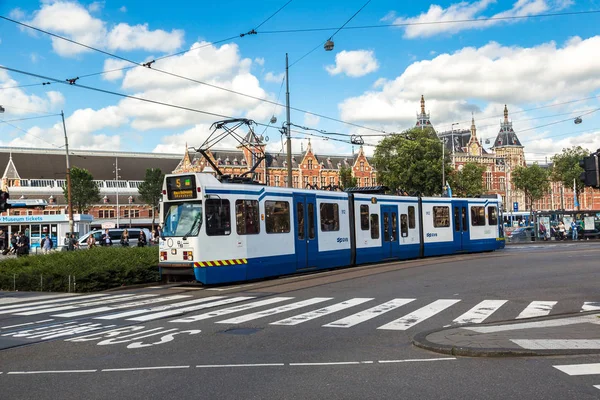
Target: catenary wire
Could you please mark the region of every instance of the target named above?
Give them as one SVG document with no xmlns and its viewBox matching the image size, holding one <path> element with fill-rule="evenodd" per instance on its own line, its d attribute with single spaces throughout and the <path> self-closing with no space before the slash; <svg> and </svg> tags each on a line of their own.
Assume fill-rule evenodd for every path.
<svg viewBox="0 0 600 400">
<path fill-rule="evenodd" d="M 231 93 L 282 107 L 286 106 L 267 99 L 266 99 L 239 92 L 216 85 L 201 81 L 163 70 L 152 67 L 148 69 L 199 84 L 211 87 Z M 0 19 L 6 20 L 52 36 L 69 42 L 101 53 L 133 64 L 136 66 L 142 66 L 144 65 L 120 56 L 106 52 L 106 51 L 92 47 L 50 32 L 29 25 L 0 15 Z M 376 132 L 387 132 L 346 121 L 327 116 L 317 113 L 293 107 L 289 108 L 293 110 L 336 122 Z M 78 78 L 71 80 L 74 86 Z"/>
<path fill-rule="evenodd" d="M 0 90 L 11 89 L 36 86 L 50 85 L 50 82 L 43 82 L 41 83 L 29 84 L 19 85 L 7 87 L 0 87 Z"/>
</svg>

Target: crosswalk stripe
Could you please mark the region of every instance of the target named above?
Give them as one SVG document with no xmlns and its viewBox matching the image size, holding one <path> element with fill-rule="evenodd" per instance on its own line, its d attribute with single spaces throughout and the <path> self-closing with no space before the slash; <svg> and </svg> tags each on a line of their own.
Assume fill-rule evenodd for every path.
<svg viewBox="0 0 600 400">
<path fill-rule="evenodd" d="M 220 316 L 242 311 L 275 303 L 288 300 L 292 300 L 294 297 L 276 297 L 267 299 L 235 306 L 218 310 L 213 311 L 206 313 L 182 318 L 170 321 L 174 323 L 188 323 Z"/>
<path fill-rule="evenodd" d="M 596 389 L 600 389 L 600 385 L 594 385 L 592 386 L 596 388 Z"/>
<path fill-rule="evenodd" d="M 572 376 L 585 375 L 593 375 L 600 374 L 600 363 L 591 363 L 589 364 L 585 364 L 563 365 L 554 365 L 553 367 L 567 374 Z"/>
<path fill-rule="evenodd" d="M 167 311 L 159 312 L 132 318 L 128 318 L 127 320 L 138 321 L 147 321 L 175 315 L 180 315 L 192 311 L 196 311 L 201 309 L 210 308 L 227 304 L 248 300 L 252 299 L 255 297 L 245 296 L 240 297 L 227 298 L 213 302 L 200 304 L 198 305 L 183 308 Z"/>
<path fill-rule="evenodd" d="M 112 306 L 106 306 L 89 309 L 82 310 L 59 314 L 51 315 L 54 317 L 74 317 L 78 316 L 94 314 L 125 308 L 135 307 L 147 305 L 156 303 L 182 299 L 192 297 L 189 295 L 173 295 L 169 296 L 161 297 L 147 299 L 129 303 L 120 304 Z"/>
<path fill-rule="evenodd" d="M 237 317 L 221 321 L 217 321 L 216 323 L 227 324 L 237 324 L 265 317 L 272 315 L 281 313 L 297 309 L 303 307 L 315 304 L 329 300 L 333 299 L 329 297 L 316 297 L 313 298 L 294 303 L 289 304 L 253 313 L 244 315 Z"/>
<path fill-rule="evenodd" d="M 348 328 L 371 319 L 395 309 L 414 301 L 414 299 L 397 298 L 369 309 L 360 312 L 322 326 L 325 327 L 329 327 Z"/>
<path fill-rule="evenodd" d="M 584 304 L 581 311 L 595 311 L 600 310 L 600 302 L 584 302 Z"/>
<path fill-rule="evenodd" d="M 82 302 L 72 303 L 72 305 L 59 305 L 56 307 L 45 308 L 36 307 L 36 309 L 29 311 L 14 313 L 14 315 L 21 315 L 23 316 L 40 314 L 45 313 L 50 313 L 60 311 L 92 306 L 101 305 L 126 301 L 143 298 L 154 297 L 158 295 L 150 294 L 144 294 L 146 295 L 124 296 L 126 295 L 121 296 L 121 295 L 90 302 Z"/>
<path fill-rule="evenodd" d="M 343 310 L 373 300 L 373 298 L 354 298 L 349 300 L 326 307 L 313 311 L 312 311 L 271 323 L 271 325 L 285 325 L 290 326 L 297 325 L 301 323 Z"/>
<path fill-rule="evenodd" d="M 47 299 L 57 299 L 67 297 L 73 297 L 77 295 L 70 293 L 65 293 L 63 294 L 45 295 L 41 296 L 29 297 L 4 297 L 0 298 L 0 305 L 12 304 L 17 303 L 22 303 L 30 301 L 35 301 Z"/>
<path fill-rule="evenodd" d="M 76 299 L 79 301 L 95 298 L 109 296 L 106 294 L 96 294 L 92 295 L 76 296 L 70 297 L 57 299 L 53 300 L 39 301 L 35 301 L 31 303 L 23 304 L 16 304 L 5 306 L 0 307 L 0 314 L 10 313 L 15 309 L 26 308 L 24 307 L 42 306 L 51 305 L 57 303 L 71 300 Z M 62 304 L 67 304 L 66 302 Z"/>
<path fill-rule="evenodd" d="M 549 315 L 552 309 L 557 303 L 557 301 L 533 301 L 515 318 L 518 319 L 529 318 Z"/>
<path fill-rule="evenodd" d="M 389 330 L 406 330 L 410 328 L 451 306 L 461 301 L 458 299 L 440 299 L 409 314 L 382 326 L 381 326 L 376 329 Z"/>
<path fill-rule="evenodd" d="M 134 310 L 128 311 L 96 317 L 93 319 L 108 320 L 112 320 L 131 316 L 156 312 L 170 310 L 181 307 L 201 303 L 212 301 L 224 298 L 224 296 L 212 296 L 208 297 L 180 302 L 167 305 L 153 307 Z"/>
<path fill-rule="evenodd" d="M 453 323 L 457 324 L 480 323 L 486 319 L 508 301 L 506 300 L 484 300 L 478 304 L 465 313 L 453 320 Z"/>
</svg>

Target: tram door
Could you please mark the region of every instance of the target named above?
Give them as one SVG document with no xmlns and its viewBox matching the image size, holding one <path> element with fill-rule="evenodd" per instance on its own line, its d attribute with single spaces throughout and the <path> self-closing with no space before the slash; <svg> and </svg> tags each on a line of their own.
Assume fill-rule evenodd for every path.
<svg viewBox="0 0 600 400">
<path fill-rule="evenodd" d="M 470 234 L 469 230 L 468 213 L 468 203 L 465 201 L 453 201 L 453 208 L 454 242 L 457 251 L 466 251 L 469 240 Z"/>
<path fill-rule="evenodd" d="M 294 200 L 295 230 L 296 234 L 295 239 L 295 244 L 297 264 L 297 270 L 300 270 L 317 266 L 318 245 L 317 240 L 318 236 L 317 229 L 316 195 L 294 195 Z"/>
<path fill-rule="evenodd" d="M 381 205 L 381 210 L 382 244 L 382 248 L 383 258 L 399 257 L 398 219 L 398 206 Z"/>
</svg>

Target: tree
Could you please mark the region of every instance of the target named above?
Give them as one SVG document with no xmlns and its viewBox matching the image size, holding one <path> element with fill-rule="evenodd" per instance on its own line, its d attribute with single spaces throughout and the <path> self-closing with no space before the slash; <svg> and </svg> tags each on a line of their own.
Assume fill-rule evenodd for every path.
<svg viewBox="0 0 600 400">
<path fill-rule="evenodd" d="M 418 192 L 426 196 L 442 193 L 442 143 L 432 128 L 413 128 L 400 134 L 394 134 L 385 138 L 377 145 L 374 155 L 374 163 L 377 168 L 379 182 L 393 190 L 401 189 L 410 192 Z M 445 154 L 444 160 L 446 176 L 452 173 L 450 154 Z"/>
<path fill-rule="evenodd" d="M 551 177 L 552 181 L 563 183 L 564 187 L 568 188 L 573 187 L 573 182 L 576 181 L 576 194 L 578 198 L 584 187 L 584 183 L 579 180 L 579 176 L 584 170 L 579 165 L 579 160 L 586 156 L 588 156 L 590 152 L 580 146 L 575 146 L 575 147 L 564 149 L 562 153 L 554 155 L 552 158 L 553 163 Z"/>
<path fill-rule="evenodd" d="M 339 171 L 340 181 L 340 186 L 344 189 L 357 186 L 357 180 L 356 178 L 352 176 L 352 170 L 350 167 L 346 167 L 342 166 Z"/>
<path fill-rule="evenodd" d="M 483 173 L 485 172 L 486 168 L 476 163 L 470 162 L 463 165 L 462 169 L 454 171 L 454 172 L 450 177 L 450 183 L 453 194 L 459 197 L 464 197 L 475 196 L 483 194 L 484 189 L 483 186 Z"/>
<path fill-rule="evenodd" d="M 78 213 L 82 213 L 89 208 L 89 206 L 100 201 L 100 192 L 98 187 L 93 180 L 93 176 L 86 169 L 75 167 L 70 168 L 71 184 L 71 192 L 72 202 Z M 64 186 L 63 191 L 65 198 L 68 198 L 68 189 L 66 185 Z"/>
<path fill-rule="evenodd" d="M 526 207 L 529 206 L 529 210 L 533 211 L 532 205 L 534 201 L 541 199 L 550 189 L 548 171 L 536 164 L 534 164 L 529 167 L 517 166 L 512 173 L 512 183 L 516 189 L 521 190 L 524 194 L 526 203 Z"/>
<path fill-rule="evenodd" d="M 145 203 L 153 207 L 152 230 L 154 230 L 156 211 L 159 205 L 159 202 L 162 196 L 162 188 L 164 179 L 164 175 L 159 168 L 148 168 L 143 182 L 139 185 L 138 190 L 139 191 L 141 200 Z"/>
</svg>

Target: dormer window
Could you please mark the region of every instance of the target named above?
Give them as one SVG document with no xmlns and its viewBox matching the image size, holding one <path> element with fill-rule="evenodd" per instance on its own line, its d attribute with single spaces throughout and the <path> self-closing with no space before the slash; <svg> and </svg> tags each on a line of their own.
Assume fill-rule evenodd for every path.
<svg viewBox="0 0 600 400">
<path fill-rule="evenodd" d="M 363 172 L 364 172 L 364 162 L 361 161 L 360 164 L 360 171 Z"/>
<path fill-rule="evenodd" d="M 313 164 L 312 160 L 308 160 L 308 169 L 311 170 L 313 166 Z"/>
</svg>

